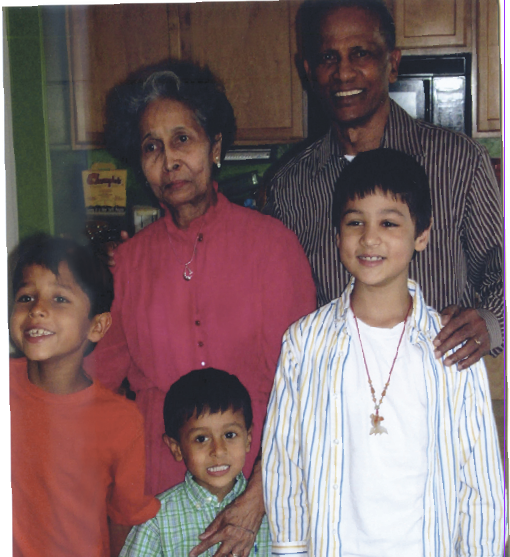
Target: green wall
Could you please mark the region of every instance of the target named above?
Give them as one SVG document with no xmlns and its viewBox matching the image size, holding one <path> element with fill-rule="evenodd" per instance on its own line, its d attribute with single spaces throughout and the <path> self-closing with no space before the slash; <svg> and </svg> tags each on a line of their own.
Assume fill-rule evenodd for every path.
<svg viewBox="0 0 510 557">
<path fill-rule="evenodd" d="M 46 120 L 45 74 L 40 8 L 11 8 L 4 8 L 7 37 L 9 48 L 12 101 L 13 140 L 15 157 L 19 230 L 20 239 L 37 231 L 54 232 L 52 182 Z"/>
<path fill-rule="evenodd" d="M 477 141 L 486 147 L 488 151 L 491 158 L 502 158 L 502 142 L 501 138 L 495 137 L 488 138 L 478 138 Z"/>
</svg>

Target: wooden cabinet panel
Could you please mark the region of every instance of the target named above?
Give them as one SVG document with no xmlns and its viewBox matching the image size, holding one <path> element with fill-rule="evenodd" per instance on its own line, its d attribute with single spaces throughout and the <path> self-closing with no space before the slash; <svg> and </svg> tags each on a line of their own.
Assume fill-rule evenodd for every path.
<svg viewBox="0 0 510 557">
<path fill-rule="evenodd" d="M 499 37 L 499 12 L 497 0 L 477 0 L 477 39 L 478 77 L 477 98 L 477 132 L 499 131 L 501 127 L 500 116 L 500 60 Z"/>
<path fill-rule="evenodd" d="M 181 56 L 208 66 L 224 83 L 227 95 L 234 108 L 238 125 L 237 140 L 244 143 L 285 142 L 303 138 L 303 92 L 294 61 L 296 50 L 294 24 L 297 2 L 284 1 L 280 2 L 240 2 L 180 4 L 178 10 L 181 40 Z"/>
<path fill-rule="evenodd" d="M 288 142 L 304 138 L 303 92 L 294 61 L 296 46 L 294 22 L 298 4 L 295 0 L 278 2 L 206 2 L 194 4 L 154 4 L 70 7 L 68 11 L 69 49 L 73 115 L 72 135 L 74 148 L 102 146 L 104 119 L 103 111 L 107 92 L 130 73 L 144 65 L 156 63 L 170 57 L 187 59 L 208 65 L 223 82 L 236 115 L 238 128 L 237 141 L 243 143 Z"/>
<path fill-rule="evenodd" d="M 69 62 L 71 79 L 72 141 L 73 148 L 83 148 L 99 146 L 103 143 L 104 107 L 107 91 L 127 77 L 129 73 L 144 65 L 156 63 L 172 55 L 166 5 L 160 4 L 80 6 L 69 7 L 67 13 Z"/>
<path fill-rule="evenodd" d="M 393 4 L 397 37 L 397 45 L 403 49 L 427 47 L 454 46 L 465 46 L 467 42 L 467 0 L 395 0 Z"/>
</svg>

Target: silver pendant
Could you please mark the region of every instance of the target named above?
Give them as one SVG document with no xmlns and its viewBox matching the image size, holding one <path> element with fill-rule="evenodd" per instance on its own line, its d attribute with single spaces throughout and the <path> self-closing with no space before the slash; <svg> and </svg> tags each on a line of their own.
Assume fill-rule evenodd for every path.
<svg viewBox="0 0 510 557">
<path fill-rule="evenodd" d="M 190 281 L 193 275 L 193 271 L 187 266 L 189 265 L 185 265 L 184 270 L 183 276 L 186 281 Z"/>
</svg>

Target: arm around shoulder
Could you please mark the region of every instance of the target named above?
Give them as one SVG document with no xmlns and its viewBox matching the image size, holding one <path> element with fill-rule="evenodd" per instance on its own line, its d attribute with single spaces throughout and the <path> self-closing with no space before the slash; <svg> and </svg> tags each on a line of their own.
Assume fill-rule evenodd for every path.
<svg viewBox="0 0 510 557">
<path fill-rule="evenodd" d="M 503 339 L 504 311 L 503 278 L 502 266 L 503 260 L 503 219 L 502 196 L 495 177 L 487 151 L 482 146 L 477 146 L 479 152 L 473 180 L 470 184 L 467 196 L 463 227 L 466 245 L 466 252 L 468 260 L 468 279 L 479 296 L 480 302 L 477 308 L 481 317 L 485 320 L 490 337 L 491 354 L 495 356 L 501 351 Z"/>
</svg>

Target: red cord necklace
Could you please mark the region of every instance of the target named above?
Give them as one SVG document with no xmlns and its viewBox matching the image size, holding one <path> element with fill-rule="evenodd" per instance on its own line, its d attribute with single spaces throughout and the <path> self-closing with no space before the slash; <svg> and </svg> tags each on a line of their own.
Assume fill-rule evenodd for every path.
<svg viewBox="0 0 510 557">
<path fill-rule="evenodd" d="M 375 408 L 375 413 L 370 415 L 372 427 L 369 434 L 377 434 L 388 433 L 386 428 L 381 425 L 381 423 L 384 419 L 384 417 L 379 415 L 379 410 L 390 383 L 392 373 L 399 351 L 405 330 L 406 323 L 412 307 L 412 299 L 404 321 L 402 332 L 397 347 L 396 353 L 392 363 L 387 382 L 384 386 L 378 404 L 375 396 L 375 392 L 369 372 L 358 325 L 357 318 L 352 307 L 351 310 L 353 314 L 362 352 L 363 358 L 371 393 Z"/>
</svg>

